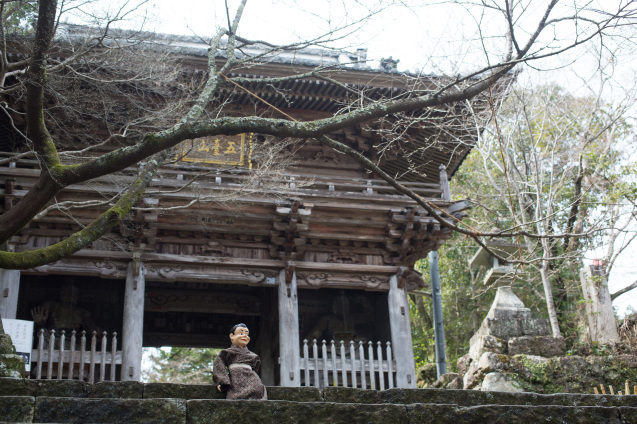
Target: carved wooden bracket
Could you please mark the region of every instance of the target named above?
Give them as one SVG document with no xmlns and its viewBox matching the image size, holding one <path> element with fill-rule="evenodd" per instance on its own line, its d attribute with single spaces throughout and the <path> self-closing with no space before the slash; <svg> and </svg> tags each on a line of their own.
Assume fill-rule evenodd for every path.
<svg viewBox="0 0 637 424">
<path fill-rule="evenodd" d="M 312 204 L 303 204 L 298 199 L 293 201 L 290 207 L 277 207 L 276 213 L 280 220 L 274 222 L 271 232 L 271 240 L 270 255 L 275 259 L 292 260 L 302 260 L 307 242 L 307 235 L 309 217 L 311 213 Z"/>
<path fill-rule="evenodd" d="M 287 261 L 285 265 L 285 276 L 286 284 L 288 285 L 292 284 L 293 276 L 294 278 L 295 266 L 295 262 L 293 261 Z"/>
</svg>

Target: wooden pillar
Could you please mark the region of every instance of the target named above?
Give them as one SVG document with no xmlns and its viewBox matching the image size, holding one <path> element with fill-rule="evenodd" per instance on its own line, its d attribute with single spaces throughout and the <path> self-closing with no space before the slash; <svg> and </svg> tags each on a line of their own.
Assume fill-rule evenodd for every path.
<svg viewBox="0 0 637 424">
<path fill-rule="evenodd" d="M 144 301 L 145 293 L 145 269 L 141 263 L 137 261 L 133 261 L 128 266 L 125 290 L 123 324 L 123 329 L 121 341 L 122 358 L 121 381 L 140 381 L 141 376 L 143 326 Z"/>
<path fill-rule="evenodd" d="M 20 270 L 12 270 L 0 269 L 0 317 L 8 319 L 16 319 L 20 278 Z"/>
<path fill-rule="evenodd" d="M 280 379 L 280 385 L 290 387 L 300 387 L 300 349 L 298 316 L 298 304 L 296 274 L 294 270 L 286 283 L 286 270 L 282 270 L 279 276 L 278 289 L 279 323 Z"/>
<path fill-rule="evenodd" d="M 390 278 L 390 289 L 388 295 L 389 317 L 391 333 L 393 355 L 396 362 L 396 387 L 401 388 L 416 388 L 415 365 L 409 316 L 409 310 L 405 288 L 398 288 L 398 279 L 395 275 Z"/>
</svg>

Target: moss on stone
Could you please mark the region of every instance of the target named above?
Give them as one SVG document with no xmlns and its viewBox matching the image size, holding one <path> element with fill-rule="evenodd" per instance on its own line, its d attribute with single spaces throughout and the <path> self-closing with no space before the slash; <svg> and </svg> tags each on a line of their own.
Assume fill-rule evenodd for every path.
<svg viewBox="0 0 637 424">
<path fill-rule="evenodd" d="M 34 413 L 35 398 L 28 396 L 2 396 L 0 399 L 0 418 L 3 422 L 24 423 L 28 423 L 32 422 Z"/>
</svg>

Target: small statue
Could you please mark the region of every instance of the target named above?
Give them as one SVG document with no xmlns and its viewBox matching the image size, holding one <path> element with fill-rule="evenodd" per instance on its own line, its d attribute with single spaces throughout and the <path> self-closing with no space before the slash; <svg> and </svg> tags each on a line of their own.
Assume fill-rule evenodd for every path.
<svg viewBox="0 0 637 424">
<path fill-rule="evenodd" d="M 246 347 L 250 340 L 249 334 L 249 330 L 245 324 L 236 324 L 230 331 L 230 339 L 232 343 L 231 347 L 221 351 L 215 360 L 213 366 L 213 379 L 217 385 L 217 389 L 222 392 L 227 392 L 227 399 L 241 399 L 264 400 L 268 399 L 266 389 L 257 373 L 259 372 L 260 366 L 260 358 Z"/>
<path fill-rule="evenodd" d="M 72 331 L 76 331 L 78 333 L 83 330 L 90 334 L 93 331 L 100 333 L 100 329 L 95 323 L 89 311 L 81 307 L 77 306 L 79 299 L 79 292 L 77 287 L 72 284 L 65 284 L 60 291 L 60 301 L 48 301 L 38 307 L 32 308 L 31 314 L 35 324 L 36 332 L 43 328 L 48 329 L 53 329 L 57 332 L 65 331 L 67 338 L 65 348 L 69 348 L 70 338 Z M 48 346 L 48 339 L 45 337 L 45 347 Z M 56 339 L 57 344 L 60 339 Z"/>
</svg>

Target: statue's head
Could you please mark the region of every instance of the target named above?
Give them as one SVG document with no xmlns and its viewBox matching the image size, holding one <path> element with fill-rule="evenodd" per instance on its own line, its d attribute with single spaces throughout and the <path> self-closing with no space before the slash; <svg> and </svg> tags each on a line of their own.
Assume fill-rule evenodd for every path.
<svg viewBox="0 0 637 424">
<path fill-rule="evenodd" d="M 231 328 L 229 336 L 232 344 L 242 348 L 246 347 L 250 340 L 248 327 L 245 324 L 241 323 L 237 324 Z"/>
<path fill-rule="evenodd" d="M 78 288 L 73 284 L 67 283 L 63 285 L 60 291 L 60 299 L 61 303 L 74 306 L 78 304 L 79 298 L 79 293 Z"/>
<path fill-rule="evenodd" d="M 336 316 L 341 318 L 346 317 L 349 313 L 350 303 L 348 298 L 346 294 L 342 291 L 340 291 L 335 298 L 332 304 L 332 314 Z"/>
</svg>

